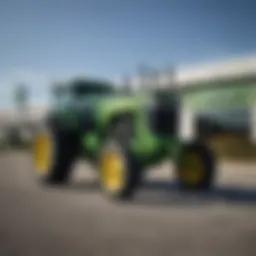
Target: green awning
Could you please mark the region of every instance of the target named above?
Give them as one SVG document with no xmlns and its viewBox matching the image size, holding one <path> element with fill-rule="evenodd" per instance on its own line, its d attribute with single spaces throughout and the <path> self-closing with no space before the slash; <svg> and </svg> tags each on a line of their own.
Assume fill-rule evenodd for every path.
<svg viewBox="0 0 256 256">
<path fill-rule="evenodd" d="M 243 84 L 210 86 L 208 87 L 206 86 L 198 88 L 194 87 L 195 88 L 187 88 L 183 89 L 181 94 L 182 102 L 188 107 L 190 107 L 197 111 L 206 110 L 225 110 L 244 107 L 249 107 L 256 104 L 256 83 L 254 84 Z"/>
</svg>

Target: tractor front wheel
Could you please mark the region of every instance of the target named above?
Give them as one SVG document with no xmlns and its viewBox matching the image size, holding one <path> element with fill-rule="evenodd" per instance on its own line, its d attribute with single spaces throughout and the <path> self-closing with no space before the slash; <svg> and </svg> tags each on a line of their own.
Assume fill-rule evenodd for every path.
<svg viewBox="0 0 256 256">
<path fill-rule="evenodd" d="M 131 138 L 130 127 L 131 123 L 127 119 L 123 119 L 114 126 L 102 148 L 99 158 L 99 172 L 100 184 L 103 194 L 109 198 L 120 201 L 127 200 L 132 198 L 136 190 L 139 186 L 141 181 L 142 173 L 142 167 L 136 157 L 130 149 L 129 144 Z"/>
<path fill-rule="evenodd" d="M 176 165 L 176 174 L 178 179 L 178 183 L 181 189 L 190 190 L 207 190 L 211 188 L 214 182 L 214 178 L 216 170 L 216 164 L 215 159 L 213 153 L 210 148 L 203 144 L 195 142 L 196 143 L 192 143 L 184 145 L 179 159 Z"/>
</svg>

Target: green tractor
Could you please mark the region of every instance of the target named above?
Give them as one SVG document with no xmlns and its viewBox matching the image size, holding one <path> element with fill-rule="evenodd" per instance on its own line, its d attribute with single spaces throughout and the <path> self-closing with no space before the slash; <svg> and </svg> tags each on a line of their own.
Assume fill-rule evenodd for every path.
<svg viewBox="0 0 256 256">
<path fill-rule="evenodd" d="M 207 190 L 213 185 L 215 170 L 215 160 L 212 151 L 198 139 L 191 141 L 186 141 L 182 139 L 179 132 L 181 95 L 177 90 L 161 90 L 147 94 L 141 93 L 130 95 L 120 91 L 113 85 L 103 81 L 89 80 L 80 78 L 56 87 L 53 94 L 53 102 L 44 127 L 36 134 L 34 141 L 33 155 L 35 171 L 39 179 L 49 184 L 57 184 L 67 182 L 71 173 L 73 163 L 79 158 L 84 158 L 95 166 L 99 179 L 100 187 L 104 195 L 111 199 L 124 200 L 130 199 L 141 185 L 145 170 L 161 161 L 170 159 L 174 163 L 176 175 L 180 188 L 187 190 Z"/>
</svg>

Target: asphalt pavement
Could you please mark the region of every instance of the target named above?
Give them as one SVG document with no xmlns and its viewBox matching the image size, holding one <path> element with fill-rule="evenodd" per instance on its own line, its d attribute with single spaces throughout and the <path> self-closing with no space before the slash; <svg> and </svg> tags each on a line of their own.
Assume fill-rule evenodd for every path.
<svg viewBox="0 0 256 256">
<path fill-rule="evenodd" d="M 220 163 L 216 186 L 212 191 L 206 194 L 187 194 L 180 192 L 177 188 L 170 169 L 166 165 L 153 168 L 133 201 L 125 204 L 115 204 L 104 199 L 99 192 L 96 179 L 92 169 L 82 163 L 77 166 L 69 186 L 50 188 L 44 188 L 37 183 L 34 177 L 29 155 L 21 152 L 10 152 L 0 154 L 0 256 L 64 256 L 75 255 L 92 256 L 97 255 L 112 256 L 175 255 L 206 256 L 211 255 L 256 256 L 256 164 Z"/>
</svg>

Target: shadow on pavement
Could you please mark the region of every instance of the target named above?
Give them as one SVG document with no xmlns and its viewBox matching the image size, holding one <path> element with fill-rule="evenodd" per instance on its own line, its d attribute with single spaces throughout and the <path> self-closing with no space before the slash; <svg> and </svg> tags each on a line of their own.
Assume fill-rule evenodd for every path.
<svg viewBox="0 0 256 256">
<path fill-rule="evenodd" d="M 166 207 L 175 205 L 184 206 L 198 206 L 207 205 L 215 203 L 236 204 L 243 204 L 256 205 L 256 189 L 243 188 L 235 186 L 227 186 L 216 187 L 207 192 L 190 192 L 180 191 L 176 183 L 172 182 L 164 181 L 156 181 L 152 182 L 148 182 L 144 184 L 140 194 L 138 192 L 138 197 L 132 202 L 137 205 L 152 206 L 161 206 Z"/>
<path fill-rule="evenodd" d="M 207 192 L 187 192 L 179 190 L 178 185 L 174 182 L 159 180 L 155 181 L 146 181 L 138 191 L 134 199 L 129 204 L 135 205 L 148 206 L 160 206 L 164 207 L 173 206 L 200 206 L 212 204 L 216 203 L 235 204 L 243 204 L 256 205 L 256 188 L 254 189 L 245 188 L 234 186 L 218 186 Z M 99 186 L 96 180 L 91 181 L 85 181 L 72 183 L 62 188 L 69 191 L 75 191 L 80 193 L 95 192 L 99 192 Z"/>
</svg>

